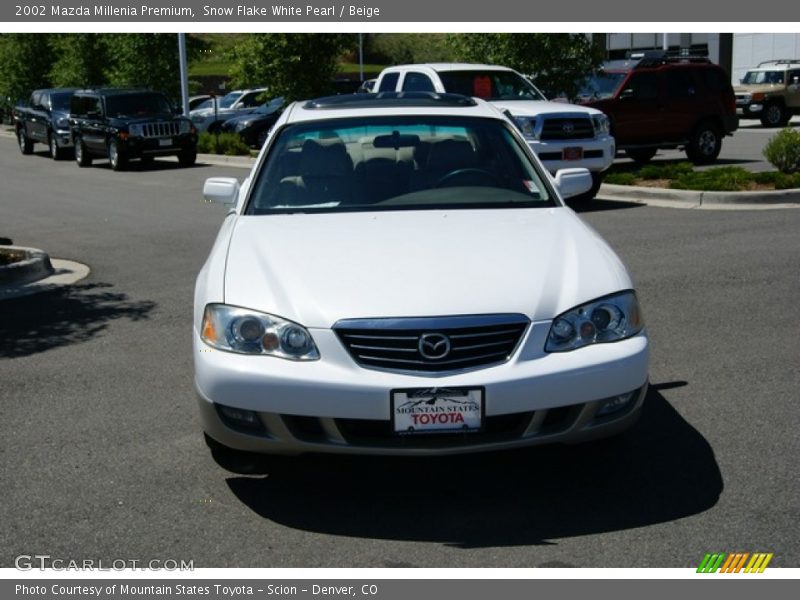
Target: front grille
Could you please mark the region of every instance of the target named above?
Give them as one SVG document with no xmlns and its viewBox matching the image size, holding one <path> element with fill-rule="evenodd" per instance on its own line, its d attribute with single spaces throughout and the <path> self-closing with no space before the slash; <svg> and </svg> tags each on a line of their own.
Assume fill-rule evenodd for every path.
<svg viewBox="0 0 800 600">
<path fill-rule="evenodd" d="M 572 117 L 544 118 L 540 139 L 545 140 L 594 139 L 594 129 L 590 118 L 577 117 Z"/>
<path fill-rule="evenodd" d="M 179 134 L 179 122 L 164 122 L 146 123 L 141 125 L 143 137 L 149 138 L 154 137 L 165 137 L 174 136 Z"/>
<path fill-rule="evenodd" d="M 338 336 L 356 362 L 363 367 L 403 371 L 438 372 L 471 369 L 505 362 L 515 350 L 529 322 L 525 315 L 507 314 L 453 317 L 380 319 L 359 319 L 340 321 L 333 327 Z M 449 343 L 449 351 L 444 350 Z"/>
</svg>

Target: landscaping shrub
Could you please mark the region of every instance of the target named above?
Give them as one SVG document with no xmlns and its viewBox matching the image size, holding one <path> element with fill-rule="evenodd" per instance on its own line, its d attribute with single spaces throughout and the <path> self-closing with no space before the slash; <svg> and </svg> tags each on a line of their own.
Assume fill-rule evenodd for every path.
<svg viewBox="0 0 800 600">
<path fill-rule="evenodd" d="M 198 153 L 221 154 L 230 156 L 245 155 L 249 155 L 250 150 L 238 134 L 234 133 L 221 133 L 217 135 L 204 132 L 199 135 L 197 146 Z"/>
<path fill-rule="evenodd" d="M 666 179 L 675 179 L 692 173 L 694 167 L 691 163 L 684 161 L 684 162 L 661 164 L 660 165 L 652 164 L 644 166 L 640 169 L 638 174 L 639 178 L 647 180 Z"/>
<path fill-rule="evenodd" d="M 782 173 L 792 173 L 800 170 L 800 131 L 790 128 L 785 128 L 773 136 L 768 142 L 763 150 L 763 154 L 770 163 Z"/>
<path fill-rule="evenodd" d="M 623 185 L 634 185 L 637 179 L 637 175 L 629 172 L 612 172 L 605 175 L 604 179 L 604 183 Z"/>
<path fill-rule="evenodd" d="M 702 171 L 686 173 L 679 176 L 670 182 L 670 188 L 677 189 L 708 191 L 737 191 L 747 189 L 749 184 L 753 179 L 751 173 L 740 167 L 721 167 Z"/>
</svg>

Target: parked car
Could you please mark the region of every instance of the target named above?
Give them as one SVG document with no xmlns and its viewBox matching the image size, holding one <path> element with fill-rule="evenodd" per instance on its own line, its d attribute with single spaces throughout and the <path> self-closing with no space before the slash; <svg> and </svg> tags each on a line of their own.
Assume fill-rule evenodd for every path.
<svg viewBox="0 0 800 600">
<path fill-rule="evenodd" d="M 266 102 L 251 113 L 232 118 L 225 122 L 220 129 L 224 132 L 238 133 L 246 144 L 252 147 L 262 147 L 270 130 L 280 116 L 285 101 L 283 97 L 279 97 Z"/>
<path fill-rule="evenodd" d="M 203 94 L 190 97 L 188 103 L 190 111 L 197 109 L 202 104 L 213 98 L 213 96 L 206 94 Z"/>
<path fill-rule="evenodd" d="M 86 89 L 75 92 L 71 99 L 70 110 L 70 122 L 77 164 L 82 167 L 90 166 L 95 157 L 107 157 L 112 169 L 116 171 L 123 170 L 131 159 L 150 161 L 159 156 L 175 155 L 182 166 L 190 166 L 195 164 L 197 139 L 196 130 L 187 118 L 180 116 L 180 108 L 173 106 L 164 94 L 155 91 L 131 89 Z"/>
<path fill-rule="evenodd" d="M 220 128 L 224 122 L 231 118 L 252 112 L 267 100 L 267 88 L 256 88 L 258 89 L 232 91 L 221 98 L 211 98 L 202 103 L 194 110 L 190 112 L 190 119 L 199 132 L 214 132 Z"/>
<path fill-rule="evenodd" d="M 600 72 L 589 78 L 582 91 L 580 100 L 583 104 L 603 111 L 611 119 L 611 131 L 619 148 L 637 162 L 648 162 L 659 149 L 684 148 L 688 158 L 695 164 L 707 164 L 715 161 L 721 150 L 723 138 L 733 133 L 738 127 L 734 94 L 728 75 L 721 67 L 704 58 L 672 56 L 663 52 L 646 52 L 641 58 L 607 63 Z"/>
<path fill-rule="evenodd" d="M 593 186 L 580 200 L 589 200 L 595 196 L 601 184 L 603 174 L 613 162 L 616 151 L 614 138 L 610 135 L 608 119 L 601 111 L 580 106 L 549 102 L 530 81 L 516 71 L 505 67 L 489 65 L 436 63 L 397 66 L 384 69 L 379 76 L 375 88 L 377 92 L 396 91 L 430 91 L 456 93 L 480 98 L 509 113 L 522 132 L 526 140 L 551 174 L 562 168 L 581 167 L 589 169 L 593 178 Z"/>
<path fill-rule="evenodd" d="M 35 143 L 47 143 L 50 156 L 55 160 L 59 160 L 72 150 L 72 139 L 69 121 L 70 100 L 76 88 L 52 88 L 35 90 L 26 104 L 16 106 L 14 112 L 14 125 L 19 147 L 23 154 L 32 154 Z"/>
<path fill-rule="evenodd" d="M 781 59 L 759 63 L 757 68 L 748 70 L 740 85 L 735 86 L 737 113 L 742 118 L 760 119 L 764 127 L 785 127 L 793 115 L 800 114 L 800 60 Z"/>
<path fill-rule="evenodd" d="M 363 81 L 359 87 L 356 93 L 370 93 L 374 91 L 376 82 L 377 82 L 377 78 L 368 79 Z"/>
<path fill-rule="evenodd" d="M 312 452 L 420 455 L 483 451 L 555 442 L 577 442 L 615 434 L 629 427 L 639 414 L 648 386 L 648 340 L 631 279 L 612 249 L 562 201 L 591 187 L 591 176 L 586 169 L 564 169 L 551 177 L 512 121 L 486 101 L 443 93 L 405 92 L 330 97 L 292 104 L 284 111 L 248 179 L 211 178 L 204 184 L 205 199 L 231 207 L 196 281 L 193 322 L 195 384 L 207 439 L 216 457 L 240 468 L 246 452 L 294 454 Z"/>
</svg>

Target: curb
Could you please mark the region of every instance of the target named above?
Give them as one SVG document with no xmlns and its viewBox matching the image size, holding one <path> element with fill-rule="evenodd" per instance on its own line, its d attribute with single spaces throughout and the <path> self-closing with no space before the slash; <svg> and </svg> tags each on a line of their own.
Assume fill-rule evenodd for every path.
<svg viewBox="0 0 800 600">
<path fill-rule="evenodd" d="M 691 208 L 750 207 L 775 207 L 800 206 L 800 189 L 768 191 L 758 191 L 724 192 L 681 190 L 610 184 L 602 184 L 597 196 L 603 199 L 625 201 L 645 204 L 656 203 L 662 203 L 682 208 Z"/>
<path fill-rule="evenodd" d="M 87 277 L 90 273 L 90 268 L 84 264 L 62 259 L 50 259 L 52 270 L 50 274 L 41 279 L 0 283 L 0 301 L 8 300 L 56 290 L 73 284 Z"/>
</svg>

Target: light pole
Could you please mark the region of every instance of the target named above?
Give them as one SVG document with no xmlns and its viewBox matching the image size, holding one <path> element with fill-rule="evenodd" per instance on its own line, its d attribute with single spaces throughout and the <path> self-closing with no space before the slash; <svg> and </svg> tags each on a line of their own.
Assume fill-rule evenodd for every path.
<svg viewBox="0 0 800 600">
<path fill-rule="evenodd" d="M 181 89 L 183 115 L 188 117 L 189 113 L 188 84 L 186 49 L 186 44 L 185 33 L 178 33 L 178 42 L 180 69 Z"/>
</svg>

